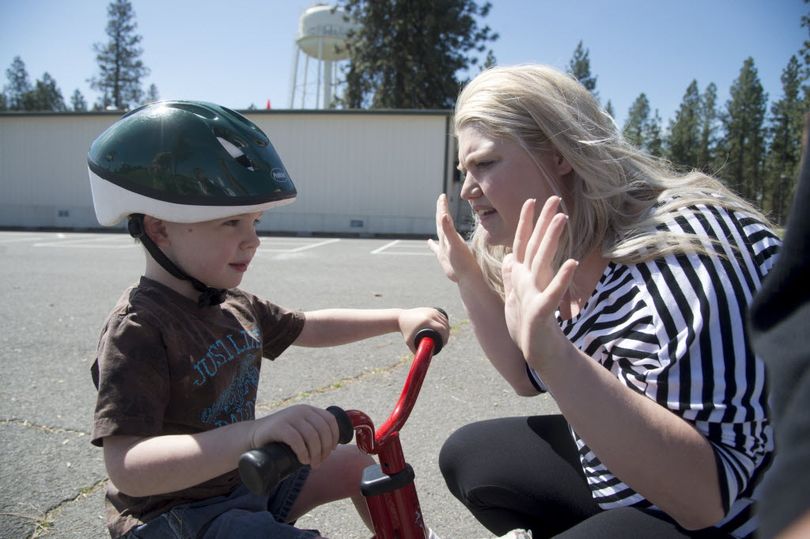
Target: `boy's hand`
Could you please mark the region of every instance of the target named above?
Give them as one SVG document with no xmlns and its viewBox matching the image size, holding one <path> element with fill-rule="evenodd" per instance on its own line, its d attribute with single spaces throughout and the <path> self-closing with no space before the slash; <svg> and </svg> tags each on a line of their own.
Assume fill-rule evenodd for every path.
<svg viewBox="0 0 810 539">
<path fill-rule="evenodd" d="M 282 442 L 289 446 L 295 453 L 299 461 L 303 464 L 317 468 L 336 447 L 339 439 L 339 431 L 337 422 L 333 414 L 324 409 L 306 405 L 294 405 L 268 416 L 255 420 L 250 439 L 250 447 L 255 448 L 264 446 L 273 442 Z"/>
<path fill-rule="evenodd" d="M 441 336 L 444 344 L 446 343 L 450 334 L 449 321 L 441 312 L 434 308 L 415 308 L 402 311 L 398 319 L 399 327 L 407 345 L 412 352 L 416 353 L 416 347 L 414 341 L 417 332 L 424 328 L 429 328 L 438 332 Z"/>
</svg>

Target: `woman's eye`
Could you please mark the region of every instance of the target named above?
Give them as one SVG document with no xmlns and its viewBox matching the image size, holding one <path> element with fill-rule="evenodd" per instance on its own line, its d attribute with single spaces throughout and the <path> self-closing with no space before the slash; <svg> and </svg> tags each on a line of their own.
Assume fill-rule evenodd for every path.
<svg viewBox="0 0 810 539">
<path fill-rule="evenodd" d="M 484 168 L 488 168 L 490 166 L 495 162 L 490 160 L 488 161 L 480 161 L 476 163 L 476 167 L 480 169 Z"/>
</svg>

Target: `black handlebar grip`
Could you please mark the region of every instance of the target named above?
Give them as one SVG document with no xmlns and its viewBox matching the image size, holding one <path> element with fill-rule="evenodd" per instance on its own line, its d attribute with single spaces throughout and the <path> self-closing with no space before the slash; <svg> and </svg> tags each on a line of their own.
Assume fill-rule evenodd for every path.
<svg viewBox="0 0 810 539">
<path fill-rule="evenodd" d="M 434 355 L 438 354 L 441 350 L 443 346 L 442 337 L 437 331 L 430 328 L 423 328 L 417 332 L 414 338 L 415 343 L 417 347 L 423 338 L 427 337 L 431 338 L 434 342 L 434 348 L 433 353 Z"/>
<path fill-rule="evenodd" d="M 444 342 L 440 334 L 436 331 L 430 328 L 423 328 L 417 332 L 414 338 L 415 346 L 418 348 L 420 341 L 425 337 L 430 337 L 434 342 L 434 347 L 433 354 L 435 355 L 439 353 L 443 347 Z M 449 321 L 449 316 L 445 310 L 439 307 L 432 307 L 439 312 Z"/>
<path fill-rule="evenodd" d="M 284 443 L 276 442 L 263 447 L 251 450 L 241 455 L 238 467 L 241 480 L 252 493 L 259 495 L 269 495 L 274 487 L 284 479 L 302 466 L 292 449 Z"/>
<path fill-rule="evenodd" d="M 247 488 L 256 495 L 269 495 L 276 486 L 284 479 L 299 469 L 302 465 L 292 449 L 287 444 L 276 442 L 263 447 L 247 451 L 241 455 L 238 466 L 240 477 Z M 342 409 L 336 406 L 331 406 L 326 409 L 335 416 L 339 429 L 339 443 L 344 444 L 351 442 L 354 433 L 351 421 L 347 413 Z"/>
<path fill-rule="evenodd" d="M 347 413 L 341 408 L 337 406 L 330 406 L 325 409 L 333 414 L 336 418 L 339 430 L 339 444 L 347 444 L 353 439 L 354 431 L 352 423 Z"/>
</svg>

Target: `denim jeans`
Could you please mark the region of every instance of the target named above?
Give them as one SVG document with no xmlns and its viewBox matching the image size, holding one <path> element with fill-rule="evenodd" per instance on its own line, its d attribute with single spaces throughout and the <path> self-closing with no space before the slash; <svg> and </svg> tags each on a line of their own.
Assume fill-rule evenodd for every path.
<svg viewBox="0 0 810 539">
<path fill-rule="evenodd" d="M 288 515 L 304 484 L 309 472 L 308 467 L 284 480 L 270 496 L 257 496 L 241 485 L 228 495 L 177 506 L 156 518 L 131 530 L 124 539 L 207 539 L 244 538 L 302 539 L 320 536 L 316 530 L 303 530 L 286 523 Z"/>
</svg>

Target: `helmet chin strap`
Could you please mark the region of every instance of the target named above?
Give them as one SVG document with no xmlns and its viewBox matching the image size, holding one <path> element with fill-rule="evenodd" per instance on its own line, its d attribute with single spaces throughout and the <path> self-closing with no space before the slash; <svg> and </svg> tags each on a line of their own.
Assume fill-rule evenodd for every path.
<svg viewBox="0 0 810 539">
<path fill-rule="evenodd" d="M 225 298 L 226 290 L 209 287 L 200 281 L 186 273 L 171 261 L 150 238 L 145 232 L 144 225 L 144 214 L 134 214 L 129 216 L 128 223 L 128 231 L 131 236 L 141 241 L 154 260 L 173 276 L 179 279 L 189 281 L 195 289 L 201 293 L 198 300 L 198 306 L 203 307 L 214 306 L 223 302 Z"/>
</svg>

